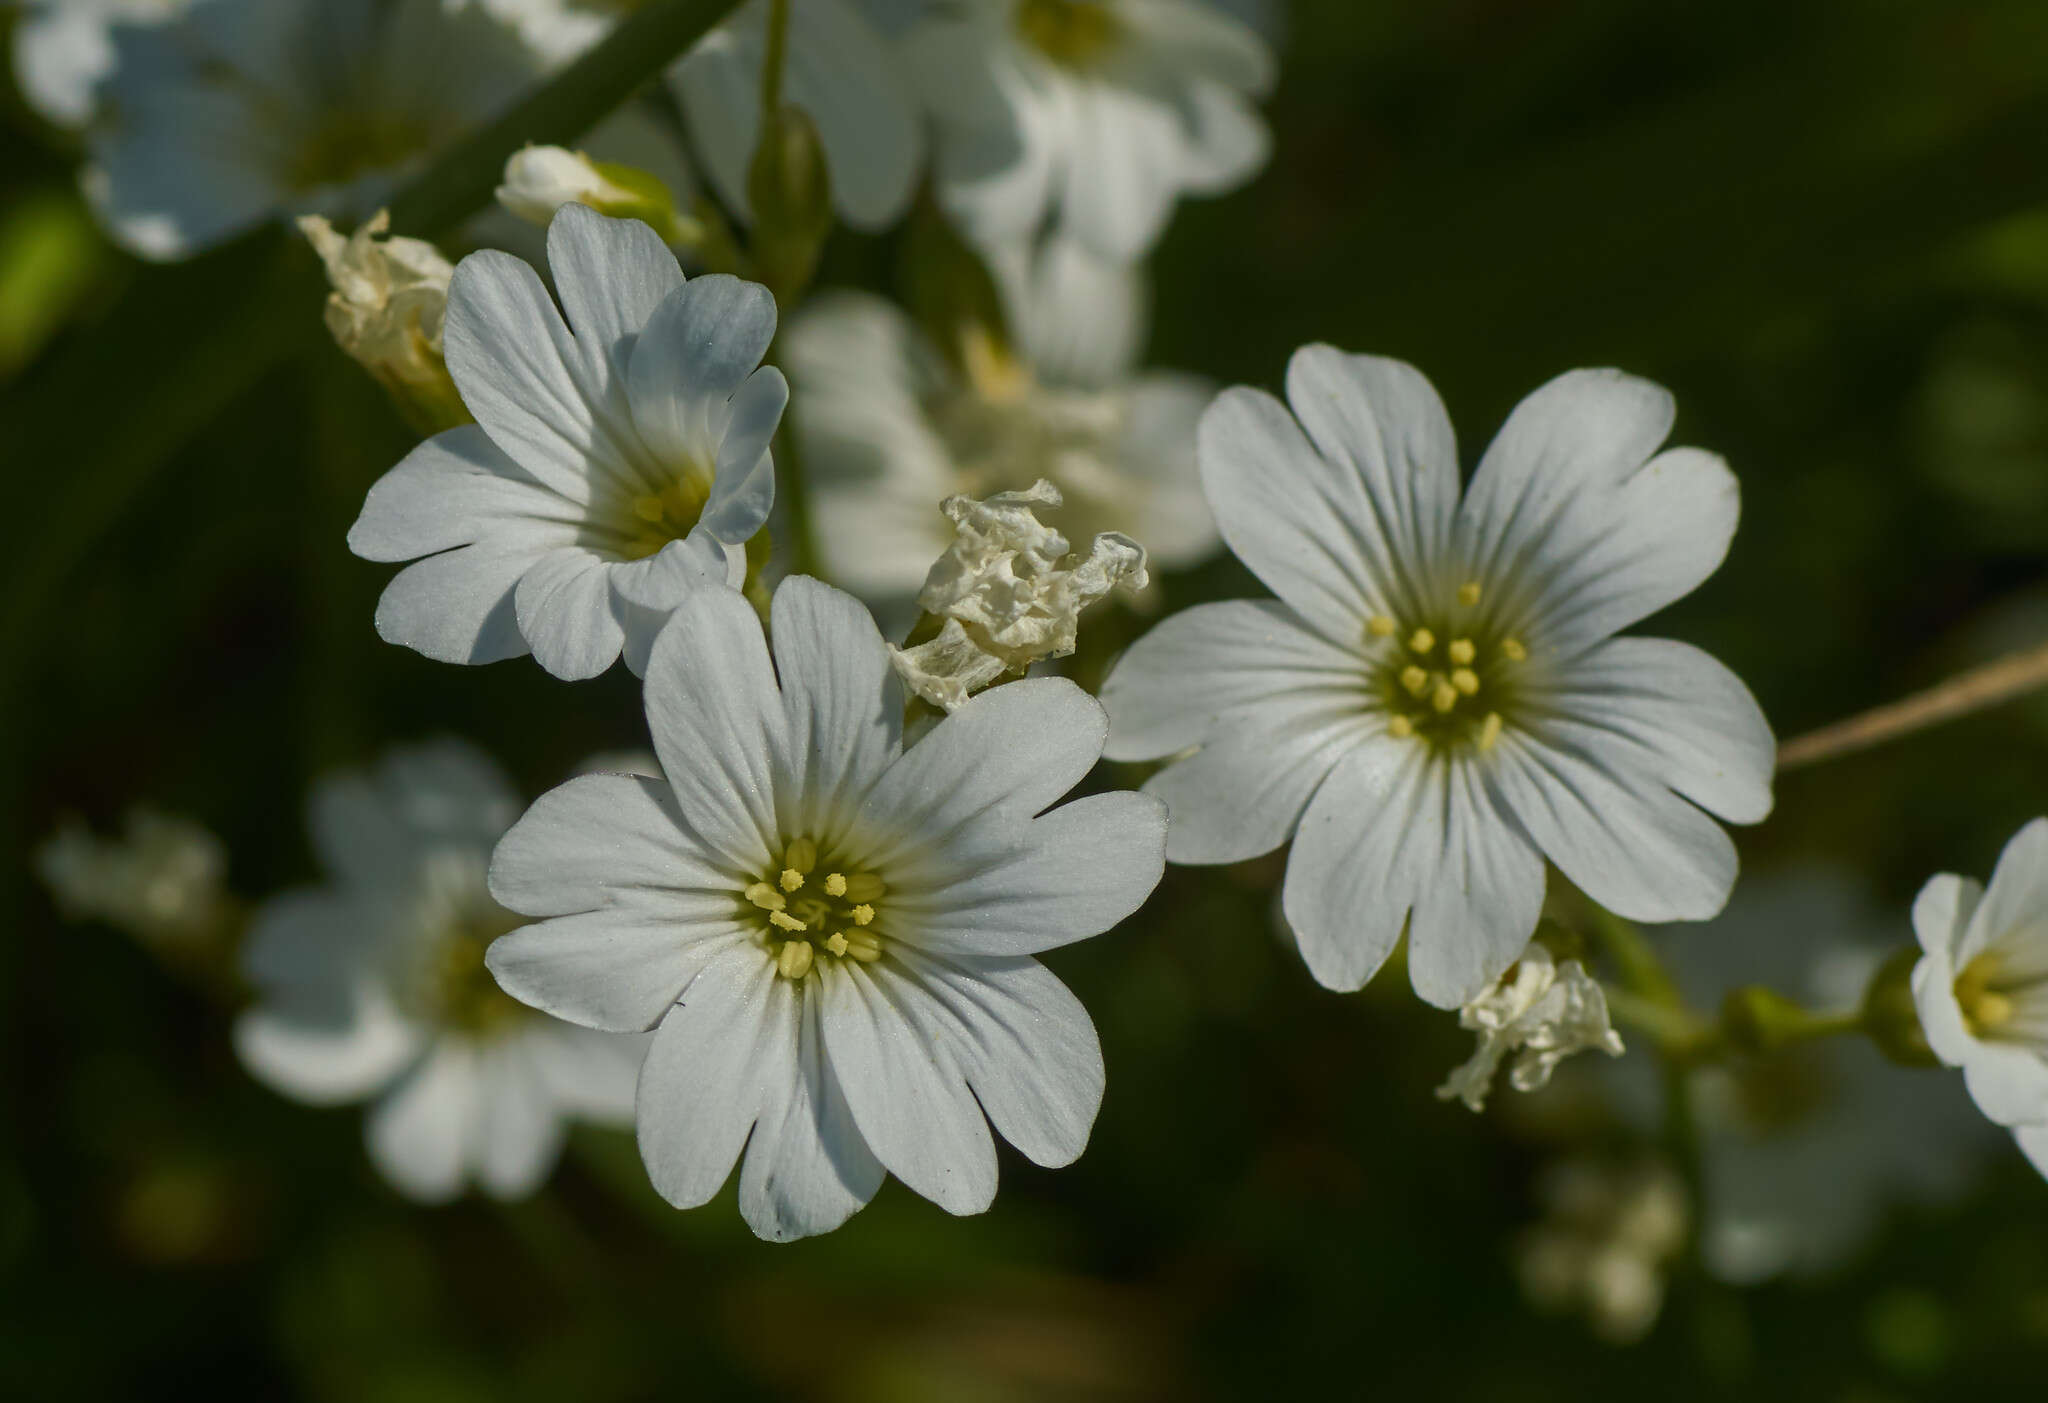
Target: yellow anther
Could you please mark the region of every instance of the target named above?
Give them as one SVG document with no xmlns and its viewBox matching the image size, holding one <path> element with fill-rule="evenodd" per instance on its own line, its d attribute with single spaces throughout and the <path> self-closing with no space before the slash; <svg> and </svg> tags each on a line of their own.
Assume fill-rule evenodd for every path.
<svg viewBox="0 0 2048 1403">
<path fill-rule="evenodd" d="M 857 926 L 865 927 L 875 919 L 875 910 L 873 906 L 865 904 L 854 906 L 852 916 Z"/>
<path fill-rule="evenodd" d="M 792 940 L 783 944 L 776 958 L 778 972 L 784 977 L 793 980 L 801 980 L 809 971 L 814 961 L 814 950 L 808 942 Z"/>
<path fill-rule="evenodd" d="M 1435 646 L 1435 636 L 1428 628 L 1418 628 L 1411 636 L 1408 643 L 1410 650 L 1418 654 L 1426 654 Z"/>
<path fill-rule="evenodd" d="M 836 956 L 845 956 L 850 946 L 846 936 L 842 933 L 833 933 L 824 943 L 826 950 Z"/>
<path fill-rule="evenodd" d="M 1405 739 L 1411 737 L 1414 733 L 1414 725 L 1411 719 L 1404 715 L 1394 715 L 1388 723 L 1389 734 L 1398 739 Z"/>
<path fill-rule="evenodd" d="M 804 884 L 804 875 L 792 867 L 783 869 L 778 880 L 783 891 L 792 893 L 800 889 Z"/>
<path fill-rule="evenodd" d="M 1480 681 L 1476 674 L 1468 668 L 1459 668 L 1452 672 L 1450 680 L 1459 693 L 1468 696 L 1476 694 L 1480 688 Z"/>
<path fill-rule="evenodd" d="M 1373 615 L 1367 622 L 1368 633 L 1375 637 L 1390 637 L 1395 633 L 1397 626 L 1396 622 L 1392 617 L 1385 615 Z"/>
<path fill-rule="evenodd" d="M 1482 752 L 1490 750 L 1498 741 L 1503 725 L 1501 716 L 1497 713 L 1488 713 L 1482 723 L 1477 745 Z"/>
<path fill-rule="evenodd" d="M 1428 687 L 1429 675 L 1422 667 L 1412 665 L 1403 670 L 1400 678 L 1401 684 L 1413 695 L 1420 697 Z"/>
<path fill-rule="evenodd" d="M 847 889 L 847 881 L 843 874 L 835 872 L 827 875 L 824 882 L 824 889 L 828 896 L 837 897 L 843 897 Z"/>
<path fill-rule="evenodd" d="M 756 906 L 769 911 L 781 911 L 786 909 L 786 900 L 783 895 L 765 882 L 757 882 L 746 888 L 744 895 L 749 902 Z"/>
<path fill-rule="evenodd" d="M 2013 1000 L 2006 995 L 1988 990 L 1978 995 L 1966 1009 L 1966 1021 L 1971 1032 L 1979 1036 L 1995 1030 L 2010 1021 L 2014 1012 Z"/>
<path fill-rule="evenodd" d="M 1452 640 L 1448 648 L 1448 655 L 1451 662 L 1460 665 L 1469 665 L 1476 658 L 1476 649 L 1471 639 L 1461 639 Z"/>
<path fill-rule="evenodd" d="M 856 903 L 872 903 L 878 901 L 887 891 L 881 879 L 870 873 L 855 873 L 847 876 L 847 885 L 844 894 L 845 898 Z"/>
<path fill-rule="evenodd" d="M 780 929 L 794 933 L 803 931 L 807 928 L 804 922 L 789 915 L 784 911 L 777 910 L 769 912 L 769 920 L 772 925 Z"/>
<path fill-rule="evenodd" d="M 814 840 L 804 837 L 793 841 L 789 844 L 785 854 L 785 866 L 800 874 L 809 874 L 816 865 L 818 855 L 817 846 Z"/>
<path fill-rule="evenodd" d="M 1475 606 L 1479 603 L 1482 595 L 1482 588 L 1479 581 L 1467 581 L 1459 587 L 1457 597 L 1460 604 L 1467 607 Z"/>
<path fill-rule="evenodd" d="M 1517 639 L 1511 637 L 1501 641 L 1500 650 L 1505 657 L 1512 661 L 1520 662 L 1526 659 L 1527 651 L 1523 644 Z"/>
<path fill-rule="evenodd" d="M 847 941 L 847 953 L 854 959 L 864 963 L 870 963 L 880 959 L 882 952 L 880 941 L 875 935 L 861 930 L 851 933 L 842 932 Z"/>
<path fill-rule="evenodd" d="M 1457 690 L 1449 681 L 1439 677 L 1431 696 L 1431 703 L 1435 710 L 1441 713 L 1449 712 L 1456 704 L 1459 695 Z"/>
</svg>

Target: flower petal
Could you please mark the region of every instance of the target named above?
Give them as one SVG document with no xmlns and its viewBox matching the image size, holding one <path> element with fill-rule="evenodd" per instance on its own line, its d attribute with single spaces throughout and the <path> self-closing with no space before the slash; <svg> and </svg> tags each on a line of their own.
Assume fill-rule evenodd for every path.
<svg viewBox="0 0 2048 1403">
<path fill-rule="evenodd" d="M 359 1101 L 389 1084 L 419 1055 L 423 1039 L 422 1029 L 397 1015 L 386 1001 L 339 990 L 301 990 L 269 996 L 236 1019 L 232 1033 L 236 1052 L 249 1072 L 270 1087 L 298 1101 L 317 1106 Z"/>
<path fill-rule="evenodd" d="M 802 996 L 792 995 L 783 980 L 770 997 L 797 1000 L 798 1036 L 793 1080 L 781 1104 L 764 1110 L 749 1143 L 741 1175 L 739 1196 L 742 1215 L 757 1234 L 770 1241 L 785 1241 L 832 1231 L 873 1198 L 886 1173 L 861 1136 L 825 1053 L 821 1022 L 822 999 L 809 990 Z"/>
<path fill-rule="evenodd" d="M 1980 882 L 1953 874 L 1938 874 L 1925 884 L 1914 901 L 1911 917 L 1917 940 L 1924 951 L 1941 955 L 1952 962 L 1985 890 Z"/>
<path fill-rule="evenodd" d="M 478 1073 L 474 1050 L 457 1039 L 443 1039 L 368 1115 L 365 1128 L 368 1153 L 381 1172 L 402 1194 L 422 1203 L 441 1203 L 455 1198 L 462 1189 L 468 1161 L 479 1136 Z"/>
<path fill-rule="evenodd" d="M 547 236 L 549 270 L 572 331 L 585 352 L 603 355 L 611 362 L 613 380 L 623 376 L 639 336 L 668 297 L 685 284 L 677 258 L 648 225 L 638 220 L 610 218 L 581 203 L 560 206 L 550 223 Z"/>
<path fill-rule="evenodd" d="M 540 666 L 562 680 L 582 680 L 600 675 L 618 659 L 624 640 L 623 628 L 613 609 L 607 560 L 592 550 L 575 546 L 553 550 L 537 559 L 519 578 L 514 590 L 514 606 L 520 629 Z"/>
<path fill-rule="evenodd" d="M 549 552 L 544 548 L 467 546 L 423 559 L 398 572 L 382 593 L 374 616 L 377 633 L 384 641 L 409 648 L 435 661 L 459 664 L 483 664 L 520 656 L 531 651 L 518 623 L 514 596 L 519 579 Z"/>
<path fill-rule="evenodd" d="M 411 881 L 423 848 L 464 848 L 472 850 L 479 865 L 518 813 L 518 800 L 501 768 L 490 757 L 469 743 L 450 739 L 396 748 L 372 771 L 343 773 L 322 779 L 308 804 L 312 843 L 324 866 L 347 884 L 372 893 L 382 893 Z"/>
<path fill-rule="evenodd" d="M 777 320 L 774 298 L 764 286 L 725 274 L 701 275 L 669 296 L 650 317 L 634 348 L 626 373 L 634 421 L 656 456 L 679 463 L 716 448 L 716 434 L 723 424 L 712 420 L 757 369 L 773 338 Z"/>
<path fill-rule="evenodd" d="M 478 1113 L 477 1178 L 486 1191 L 502 1200 L 526 1197 L 539 1187 L 558 1159 L 567 1131 L 549 1096 L 526 1038 L 510 1037 L 477 1047 L 476 1058 L 478 1082 Z"/>
<path fill-rule="evenodd" d="M 1979 953 L 1993 948 L 1999 952 L 2001 978 L 2008 980 L 2027 980 L 2048 977 L 2048 880 L 2048 819 L 2037 818 L 2020 829 L 2003 848 L 1992 876 L 1953 956 L 1957 970 L 1965 969 Z"/>
<path fill-rule="evenodd" d="M 583 514 L 577 504 L 532 480 L 475 425 L 466 425 L 427 439 L 373 484 L 347 538 L 351 551 L 365 560 L 396 562 L 410 560 L 481 541 L 489 542 L 494 553 L 517 549 L 544 549 L 574 541 Z"/>
<path fill-rule="evenodd" d="M 881 1164 L 910 1188 L 954 1214 L 985 1212 L 996 1192 L 997 1162 L 988 1124 L 947 1050 L 934 1039 L 937 1030 L 920 1021 L 922 1006 L 906 976 L 886 967 L 837 962 L 821 978 L 825 1050 L 863 1138 Z"/>
<path fill-rule="evenodd" d="M 900 753 L 903 698 L 888 650 L 868 611 L 850 596 L 801 575 L 782 582 L 772 604 L 773 658 L 779 675 L 785 718 L 784 778 L 777 788 L 783 833 L 819 833 L 838 804 L 869 789 Z"/>
</svg>

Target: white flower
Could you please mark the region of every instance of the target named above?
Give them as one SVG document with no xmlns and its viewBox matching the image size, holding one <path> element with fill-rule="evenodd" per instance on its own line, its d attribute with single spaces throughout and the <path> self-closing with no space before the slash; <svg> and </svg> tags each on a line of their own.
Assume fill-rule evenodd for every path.
<svg viewBox="0 0 2048 1403">
<path fill-rule="evenodd" d="M 427 0 L 196 0 L 180 20 L 152 27 L 119 26 L 113 33 L 114 63 L 102 90 L 106 114 L 91 132 L 86 192 L 112 235 L 135 253 L 162 260 L 187 256 L 281 213 L 319 212 L 347 220 L 365 218 L 433 154 L 495 115 L 526 88 L 538 70 L 517 35 L 477 7 Z"/>
<path fill-rule="evenodd" d="M 316 1105 L 378 1099 L 366 1123 L 368 1150 L 381 1172 L 406 1195 L 425 1201 L 446 1201 L 472 1179 L 495 1196 L 516 1197 L 531 1192 L 552 1167 L 571 1117 L 618 1123 L 628 1119 L 643 1039 L 596 1034 L 535 1014 L 498 990 L 483 966 L 487 943 L 520 922 L 491 899 L 485 881 L 492 847 L 518 812 L 518 800 L 495 765 L 468 745 L 446 742 L 397 751 L 372 772 L 331 778 L 314 790 L 311 835 L 332 884 L 278 896 L 259 911 L 243 961 L 259 1000 L 235 1025 L 236 1047 L 251 1073 L 284 1094 Z"/>
<path fill-rule="evenodd" d="M 848 0 L 791 0 L 782 88 L 783 102 L 807 112 L 817 130 L 829 170 L 833 204 L 845 224 L 872 233 L 893 224 L 909 204 L 924 162 L 924 133 L 891 47 L 861 6 Z M 747 183 L 761 122 L 760 102 L 769 0 L 750 0 L 704 37 L 670 73 L 669 83 L 688 120 L 708 178 L 728 207 L 744 219 L 752 219 Z"/>
<path fill-rule="evenodd" d="M 38 850 L 34 865 L 67 920 L 98 919 L 127 931 L 146 942 L 171 947 L 193 943 L 219 933 L 231 906 L 225 887 L 226 853 L 218 837 L 191 819 L 139 807 L 128 812 L 120 838 L 101 839 L 79 822 L 67 822 Z"/>
<path fill-rule="evenodd" d="M 1501 1063 L 1517 1053 L 1508 1078 L 1516 1091 L 1527 1092 L 1546 1086 L 1560 1061 L 1587 1049 L 1620 1057 L 1625 1047 L 1610 1023 L 1604 991 L 1576 959 L 1558 963 L 1540 942 L 1532 942 L 1512 967 L 1460 1011 L 1460 1027 L 1479 1033 L 1479 1043 L 1471 1058 L 1455 1070 L 1437 1092 L 1439 1099 L 1458 1098 L 1472 1111 L 1482 1111 Z"/>
<path fill-rule="evenodd" d="M 192 0 L 27 0 L 13 33 L 14 68 L 23 96 L 34 109 L 52 123 L 66 128 L 83 126 L 96 109 L 95 88 L 114 65 L 113 26 L 164 23 L 183 11 Z"/>
<path fill-rule="evenodd" d="M 999 261 L 1020 346 L 1008 352 L 981 334 L 964 340 L 956 366 L 893 305 L 869 294 L 838 292 L 821 296 L 791 319 L 784 357 L 800 407 L 793 421 L 814 486 L 819 551 L 832 577 L 881 608 L 918 590 L 927 564 L 949 545 L 950 532 L 934 506 L 948 496 L 983 497 L 1049 480 L 1065 503 L 1048 521 L 1075 541 L 1120 531 L 1142 541 L 1155 562 L 1169 569 L 1193 565 L 1214 551 L 1218 538 L 1195 471 L 1195 425 L 1213 389 L 1194 377 L 1167 372 L 1131 373 L 1139 296 L 1127 272 L 1112 273 L 1069 244 Z"/>
<path fill-rule="evenodd" d="M 1810 1276 L 1841 1266 L 1903 1204 L 1937 1204 L 1961 1195 L 1997 1141 L 1952 1080 L 1932 1072 L 1898 1067 L 1864 1037 L 1831 1037 L 1697 1069 L 1691 1074 L 1705 1184 L 1700 1248 L 1709 1271 L 1731 1284 L 1752 1285 L 1783 1274 Z M 1653 931 L 1682 993 L 1694 1008 L 1713 1008 L 1733 989 L 1760 984 L 1823 1014 L 1856 1007 L 1896 938 L 1895 916 L 1876 905 L 1854 878 L 1831 870 L 1803 870 L 1746 877 L 1722 915 L 1704 925 Z M 1647 1133 L 1656 1133 L 1665 1093 L 1650 1059 L 1634 1058 L 1600 1069 L 1624 1111 Z"/>
<path fill-rule="evenodd" d="M 1128 652 L 1105 686 L 1113 759 L 1179 757 L 1148 784 L 1174 814 L 1168 856 L 1186 863 L 1237 862 L 1293 841 L 1284 886 L 1285 911 L 1314 977 L 1335 990 L 1361 987 L 1406 931 L 1414 989 L 1440 1008 L 1465 1004 L 1518 957 L 1537 922 L 1548 860 L 1592 899 L 1632 920 L 1703 920 L 1722 906 L 1737 870 L 1733 844 L 1710 815 L 1747 823 L 1768 813 L 1775 746 L 1764 718 L 1740 680 L 1702 651 L 1674 642 L 1612 635 L 1688 593 L 1720 564 L 1737 521 L 1737 484 L 1721 459 L 1692 448 L 1657 451 L 1673 422 L 1672 398 L 1656 385 L 1611 371 L 1574 371 L 1537 390 L 1512 413 L 1461 496 L 1453 430 L 1431 386 L 1409 365 L 1313 345 L 1295 354 L 1288 371 L 1288 404 L 1247 387 L 1226 391 L 1203 417 L 1201 476 L 1227 544 L 1281 598 L 1204 605 L 1168 619 Z"/>
<path fill-rule="evenodd" d="M 603 206 L 635 203 L 640 197 L 604 174 L 586 154 L 557 146 L 528 145 L 509 158 L 495 197 L 510 213 L 534 223 L 546 225 L 564 204 L 583 203 L 603 212 Z"/>
<path fill-rule="evenodd" d="M 764 523 L 775 493 L 769 445 L 788 394 L 779 371 L 757 367 L 774 334 L 775 306 L 765 287 L 720 274 L 685 280 L 674 256 L 645 224 L 612 220 L 574 203 L 559 211 L 549 230 L 549 265 L 568 325 L 531 267 L 501 252 L 475 252 L 458 265 L 449 293 L 445 333 L 447 364 L 476 422 L 424 442 L 372 488 L 348 541 L 357 555 L 382 562 L 421 559 L 391 581 L 376 612 L 380 635 L 442 661 L 480 663 L 532 652 L 544 669 L 561 678 L 594 677 L 622 654 L 637 672 L 666 613 L 684 593 L 707 582 L 737 584 L 745 543 Z"/>
<path fill-rule="evenodd" d="M 1913 906 L 1913 924 L 1924 954 L 1914 969 L 1912 982 L 1916 1006 L 1931 1049 L 1945 1065 L 1962 1069 L 1969 1093 L 1983 1113 L 2000 1126 L 2048 1128 L 2048 819 L 2036 819 L 2017 832 L 2002 851 L 1988 888 L 1964 877 L 1944 873 L 1927 882 Z M 2037 1156 L 2044 1130 L 2037 1129 L 2021 1143 Z"/>
<path fill-rule="evenodd" d="M 1068 232 L 1105 259 L 1136 260 L 1156 242 L 1179 196 L 1223 192 L 1243 182 L 1265 162 L 1270 140 L 1251 102 L 1273 83 L 1273 57 L 1264 42 L 1240 21 L 1191 0 L 969 0 L 964 6 L 934 11 L 905 37 L 906 52 L 935 122 L 935 177 L 941 202 L 976 242 L 993 245 L 1032 237 L 1049 223 Z"/>
<path fill-rule="evenodd" d="M 534 1006 L 594 1029 L 656 1030 L 638 1092 L 639 1143 L 654 1186 L 678 1208 L 699 1205 L 717 1193 L 745 1146 L 739 1205 L 756 1233 L 777 1240 L 828 1231 L 867 1203 L 887 1172 L 955 1214 L 986 1210 L 997 1188 L 990 1124 L 1036 1164 L 1065 1165 L 1083 1150 L 1104 1086 L 1099 1044 L 1084 1008 L 1032 955 L 1107 930 L 1141 905 L 1161 874 L 1164 814 L 1154 800 L 1124 791 L 1052 806 L 1094 766 L 1107 725 L 1097 703 L 1062 678 L 1012 682 L 980 696 L 902 750 L 900 692 L 873 621 L 852 598 L 799 576 L 774 595 L 770 649 L 755 611 L 736 592 L 704 590 L 685 601 L 656 644 L 644 691 L 652 739 L 666 778 L 578 778 L 538 800 L 497 849 L 491 891 L 540 923 L 499 939 L 488 958 L 503 987 Z"/>
<path fill-rule="evenodd" d="M 1524 1290 L 1539 1308 L 1552 1311 L 1582 1308 L 1597 1334 L 1613 1343 L 1626 1344 L 1642 1337 L 1655 1322 L 1664 1298 L 1666 1272 L 1683 1247 L 1689 1216 L 1683 1186 L 1669 1167 L 1656 1162 L 1623 1168 L 1577 1159 L 1553 1167 L 1537 1185 L 1547 1218 L 1524 1234 L 1515 1251 Z"/>
<path fill-rule="evenodd" d="M 385 237 L 389 224 L 388 212 L 380 211 L 345 238 L 323 216 L 302 216 L 297 223 L 324 262 L 332 290 L 325 305 L 325 323 L 339 346 L 361 364 L 423 424 L 438 427 L 468 419 L 448 372 L 442 352 L 442 331 L 448 288 L 453 268 L 432 243 L 412 238 Z"/>
<path fill-rule="evenodd" d="M 1066 538 L 1039 521 L 1034 509 L 1061 505 L 1058 489 L 1042 480 L 1026 491 L 996 494 L 981 502 L 960 495 L 941 502 L 942 514 L 955 525 L 955 541 L 931 568 L 917 601 L 925 613 L 942 622 L 938 636 L 912 647 L 889 649 L 898 673 L 916 694 L 949 713 L 1007 673 L 1020 675 L 1037 662 L 1074 653 L 1081 612 L 1118 586 L 1137 593 L 1147 586 L 1144 548 L 1116 532 L 1097 536 L 1085 557 L 1070 553 Z"/>
</svg>

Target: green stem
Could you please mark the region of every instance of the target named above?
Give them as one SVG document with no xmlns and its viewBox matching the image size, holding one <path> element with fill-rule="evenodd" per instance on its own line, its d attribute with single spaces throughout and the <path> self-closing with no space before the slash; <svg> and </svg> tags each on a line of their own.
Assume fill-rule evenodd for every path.
<svg viewBox="0 0 2048 1403">
<path fill-rule="evenodd" d="M 1684 1001 L 1676 985 L 1649 942 L 1634 924 L 1610 912 L 1588 898 L 1586 902 L 1593 933 L 1616 967 L 1626 988 L 1650 1001 L 1668 1008 L 1683 1009 Z"/>
<path fill-rule="evenodd" d="M 1610 1016 L 1615 1023 L 1649 1035 L 1667 1056 L 1693 1061 L 1713 1034 L 1712 1026 L 1689 1011 L 1646 997 L 1627 989 L 1609 986 L 1604 992 Z"/>
<path fill-rule="evenodd" d="M 790 20 L 790 0 L 771 0 L 762 76 L 762 113 L 764 126 L 768 114 L 778 111 L 782 104 L 782 88 L 786 61 L 788 28 Z"/>
<path fill-rule="evenodd" d="M 817 551 L 812 503 L 797 430 L 793 418 L 798 411 L 794 403 L 786 409 L 775 440 L 778 489 L 785 507 L 789 524 L 791 573 L 819 577 L 820 563 Z M 770 360 L 776 360 L 781 338 L 778 332 L 775 346 L 770 349 Z"/>
</svg>

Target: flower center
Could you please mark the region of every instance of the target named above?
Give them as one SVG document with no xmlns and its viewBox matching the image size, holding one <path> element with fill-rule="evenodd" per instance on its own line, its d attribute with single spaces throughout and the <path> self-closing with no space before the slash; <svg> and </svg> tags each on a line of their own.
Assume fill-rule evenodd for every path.
<svg viewBox="0 0 2048 1403">
<path fill-rule="evenodd" d="M 838 870 L 844 865 L 822 860 L 818 844 L 807 836 L 788 843 L 779 868 L 745 888 L 743 913 L 758 925 L 763 943 L 782 977 L 801 982 L 821 957 L 871 963 L 883 957 L 883 939 L 877 926 L 879 905 L 886 894 L 886 884 L 872 872 Z"/>
<path fill-rule="evenodd" d="M 1529 657 L 1525 646 L 1513 636 L 1494 637 L 1478 615 L 1482 586 L 1473 580 L 1458 587 L 1455 607 L 1431 621 L 1401 621 L 1388 614 L 1375 615 L 1367 621 L 1365 642 L 1370 663 L 1369 688 L 1389 712 L 1388 732 L 1398 739 L 1421 738 L 1441 748 L 1468 744 L 1483 752 L 1494 747 L 1503 729 L 1503 711 L 1514 695 L 1518 667 Z"/>
<path fill-rule="evenodd" d="M 693 466 L 684 469 L 667 487 L 629 499 L 629 519 L 622 529 L 621 558 L 635 561 L 656 553 L 671 542 L 685 538 L 698 523 L 713 487 L 709 472 Z"/>
<path fill-rule="evenodd" d="M 1996 1039 L 2016 1031 L 2010 1027 L 2022 1011 L 2020 1006 L 2025 995 L 2044 980 L 2010 975 L 1999 952 L 1987 950 L 1974 957 L 1955 980 L 1953 989 L 1968 1031 L 1979 1039 Z"/>
<path fill-rule="evenodd" d="M 1017 29 L 1027 43 L 1055 62 L 1068 67 L 1080 67 L 1097 60 L 1121 37 L 1122 24 L 1102 0 L 1021 0 L 1016 16 Z"/>
</svg>

